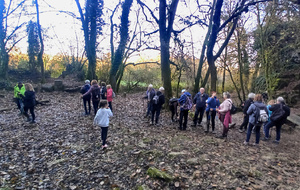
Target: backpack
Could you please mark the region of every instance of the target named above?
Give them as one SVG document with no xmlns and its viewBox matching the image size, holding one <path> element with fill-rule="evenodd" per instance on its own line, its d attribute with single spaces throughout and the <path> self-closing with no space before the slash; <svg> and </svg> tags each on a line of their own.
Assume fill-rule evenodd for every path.
<svg viewBox="0 0 300 190">
<path fill-rule="evenodd" d="M 230 112 L 231 115 L 235 114 L 237 112 L 237 108 L 235 107 L 233 103 L 232 102 L 232 106 Z"/>
<path fill-rule="evenodd" d="M 268 121 L 269 118 L 268 113 L 267 113 L 265 108 L 261 109 L 257 106 L 254 104 L 256 108 L 255 123 L 255 124 L 260 125 Z"/>
<path fill-rule="evenodd" d="M 282 120 L 285 114 L 285 111 L 283 110 L 283 106 L 284 105 L 280 104 L 280 108 L 272 112 L 272 114 L 270 118 L 273 122 L 277 122 L 281 120 L 281 118 Z"/>
<path fill-rule="evenodd" d="M 186 95 L 184 96 L 186 96 L 186 100 L 184 104 L 182 106 L 183 110 L 190 110 L 192 107 L 193 106 L 191 97 L 190 97 Z"/>
<path fill-rule="evenodd" d="M 92 91 L 92 99 L 95 100 L 99 100 L 100 98 L 100 88 L 98 87 L 94 87 L 94 89 Z"/>
<path fill-rule="evenodd" d="M 115 99 L 116 95 L 113 91 L 112 96 L 113 99 L 114 97 Z"/>
<path fill-rule="evenodd" d="M 156 92 L 155 95 L 153 98 L 153 104 L 157 105 L 159 102 L 159 96 L 162 96 L 160 95 L 158 96 Z"/>
</svg>

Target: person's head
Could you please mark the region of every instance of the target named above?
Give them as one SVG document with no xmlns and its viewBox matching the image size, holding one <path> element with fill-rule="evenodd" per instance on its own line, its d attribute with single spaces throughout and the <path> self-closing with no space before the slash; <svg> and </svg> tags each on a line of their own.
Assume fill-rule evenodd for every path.
<svg viewBox="0 0 300 190">
<path fill-rule="evenodd" d="M 101 82 L 101 86 L 106 86 L 106 83 L 105 82 Z"/>
<path fill-rule="evenodd" d="M 205 91 L 205 89 L 204 88 L 200 88 L 200 90 L 199 90 L 202 95 Z"/>
<path fill-rule="evenodd" d="M 20 89 L 23 85 L 22 81 L 19 81 L 18 83 L 18 87 L 20 87 Z"/>
<path fill-rule="evenodd" d="M 263 100 L 263 98 L 261 94 L 256 94 L 254 100 L 255 101 L 262 102 Z"/>
<path fill-rule="evenodd" d="M 85 84 L 90 84 L 90 80 L 85 80 Z"/>
<path fill-rule="evenodd" d="M 33 91 L 34 93 L 34 89 L 33 86 L 29 83 L 25 83 L 25 90 L 28 91 Z"/>
<path fill-rule="evenodd" d="M 283 97 L 278 97 L 277 100 L 277 104 L 281 103 L 284 104 L 285 102 Z"/>
<path fill-rule="evenodd" d="M 231 97 L 229 92 L 223 92 L 223 98 L 225 99 L 229 99 Z"/>
<path fill-rule="evenodd" d="M 111 85 L 107 85 L 106 87 L 107 89 L 111 89 Z"/>
<path fill-rule="evenodd" d="M 153 89 L 153 85 L 151 84 L 149 84 L 148 89 L 149 90 Z"/>
<path fill-rule="evenodd" d="M 184 94 L 186 91 L 186 89 L 182 89 L 181 94 Z"/>
<path fill-rule="evenodd" d="M 97 84 L 97 80 L 92 80 L 91 84 L 93 85 Z"/>
<path fill-rule="evenodd" d="M 248 98 L 253 100 L 255 98 L 255 94 L 253 93 L 249 93 L 248 96 Z"/>
<path fill-rule="evenodd" d="M 164 92 L 165 88 L 164 90 L 164 87 L 160 87 L 159 90 L 160 92 Z"/>
<path fill-rule="evenodd" d="M 102 108 L 107 108 L 108 107 L 108 103 L 107 100 L 101 100 L 100 103 L 99 107 Z"/>
<path fill-rule="evenodd" d="M 276 103 L 275 100 L 274 101 L 273 99 L 269 101 L 268 104 L 269 105 L 274 105 Z"/>
<path fill-rule="evenodd" d="M 216 91 L 212 91 L 211 93 L 214 98 L 216 95 Z"/>
</svg>

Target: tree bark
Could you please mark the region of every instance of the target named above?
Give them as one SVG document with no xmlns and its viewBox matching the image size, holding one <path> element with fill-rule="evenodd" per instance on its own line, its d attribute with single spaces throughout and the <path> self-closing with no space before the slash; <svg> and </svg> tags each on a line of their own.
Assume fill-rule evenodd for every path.
<svg viewBox="0 0 300 190">
<path fill-rule="evenodd" d="M 243 96 L 243 101 L 247 100 L 246 99 L 244 87 L 243 76 L 243 72 L 244 74 L 243 69 L 242 58 L 241 41 L 241 37 L 239 29 L 237 31 L 237 40 L 238 56 L 239 72 L 240 84 Z"/>
</svg>

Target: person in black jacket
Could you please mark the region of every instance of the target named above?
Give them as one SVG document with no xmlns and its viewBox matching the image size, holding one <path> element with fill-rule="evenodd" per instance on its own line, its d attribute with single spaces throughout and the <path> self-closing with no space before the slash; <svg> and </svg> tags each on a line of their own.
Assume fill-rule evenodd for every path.
<svg viewBox="0 0 300 190">
<path fill-rule="evenodd" d="M 266 124 L 265 129 L 265 138 L 261 140 L 265 141 L 269 140 L 269 132 L 271 127 L 276 126 L 276 140 L 272 142 L 278 144 L 279 144 L 280 140 L 281 129 L 282 125 L 286 122 L 287 118 L 290 114 L 290 108 L 286 105 L 284 100 L 282 97 L 278 97 L 277 99 L 277 103 L 271 106 L 269 109 L 272 113 L 270 119 L 270 121 Z"/>
<path fill-rule="evenodd" d="M 178 98 L 174 98 L 174 97 L 170 99 L 169 102 L 169 108 L 172 114 L 171 115 L 171 122 L 173 122 L 177 121 L 178 113 L 177 109 L 178 105 Z M 174 120 L 174 118 L 175 114 L 176 116 Z"/>
<path fill-rule="evenodd" d="M 89 115 L 91 111 L 91 102 L 90 104 L 91 98 L 91 94 L 89 94 L 84 97 L 83 98 L 83 103 L 85 111 L 85 115 Z M 85 81 L 85 85 L 81 88 L 80 93 L 83 94 L 84 94 L 89 91 L 90 87 L 90 82 L 91 81 L 87 80 Z M 88 109 L 87 111 L 87 107 L 86 105 L 88 102 Z"/>
<path fill-rule="evenodd" d="M 156 125 L 158 125 L 158 121 L 159 119 L 160 113 L 162 106 L 165 102 L 165 97 L 163 93 L 164 92 L 164 88 L 162 87 L 161 86 L 157 92 L 156 92 L 154 97 L 157 97 L 157 100 L 153 100 L 152 115 L 151 125 L 153 125 L 154 123 L 154 116 L 156 112 L 155 122 L 155 126 Z"/>
<path fill-rule="evenodd" d="M 248 108 L 250 107 L 253 102 L 255 95 L 254 93 L 249 93 L 248 97 L 249 99 L 244 103 L 243 112 L 244 117 L 243 122 L 241 125 L 239 129 L 239 133 L 240 131 L 241 133 L 247 130 L 248 122 L 249 124 L 249 115 L 247 113 Z"/>
<path fill-rule="evenodd" d="M 193 100 L 194 107 L 196 107 L 196 109 L 193 121 L 194 122 L 192 126 L 196 126 L 198 120 L 198 124 L 199 126 L 201 123 L 203 118 L 204 112 L 206 108 L 206 102 L 209 97 L 205 92 L 205 90 L 204 88 L 200 88 L 200 90 L 196 95 Z M 199 121 L 198 118 L 198 116 L 200 112 L 200 114 Z"/>
<path fill-rule="evenodd" d="M 105 82 L 101 82 L 101 88 L 100 92 L 101 94 L 101 98 L 102 100 L 106 100 L 107 98 L 107 92 L 106 83 Z"/>
<path fill-rule="evenodd" d="M 24 97 L 21 93 L 22 99 L 23 97 L 24 109 L 24 114 L 27 118 L 27 121 L 30 121 L 30 123 L 35 123 L 35 116 L 34 109 L 36 101 L 35 98 L 35 92 L 32 85 L 29 83 L 25 83 L 25 90 Z M 28 112 L 28 111 L 29 109 L 32 117 L 32 119 L 30 119 Z"/>
</svg>

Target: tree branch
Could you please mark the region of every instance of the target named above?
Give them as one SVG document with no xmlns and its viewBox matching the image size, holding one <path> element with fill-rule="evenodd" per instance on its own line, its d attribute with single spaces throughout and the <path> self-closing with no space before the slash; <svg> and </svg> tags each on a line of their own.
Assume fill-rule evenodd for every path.
<svg viewBox="0 0 300 190">
<path fill-rule="evenodd" d="M 152 17 L 153 17 L 157 24 L 158 22 L 159 24 L 159 19 L 155 16 L 153 11 L 144 3 L 140 0 L 137 0 L 137 3 L 141 5 L 143 10 L 145 6 L 146 7 L 150 13 Z"/>
<path fill-rule="evenodd" d="M 137 66 L 137 65 L 148 64 L 155 64 L 160 65 L 160 63 L 156 61 L 154 62 L 145 62 L 135 63 L 131 62 L 124 65 L 124 68 L 130 65 Z"/>
</svg>

